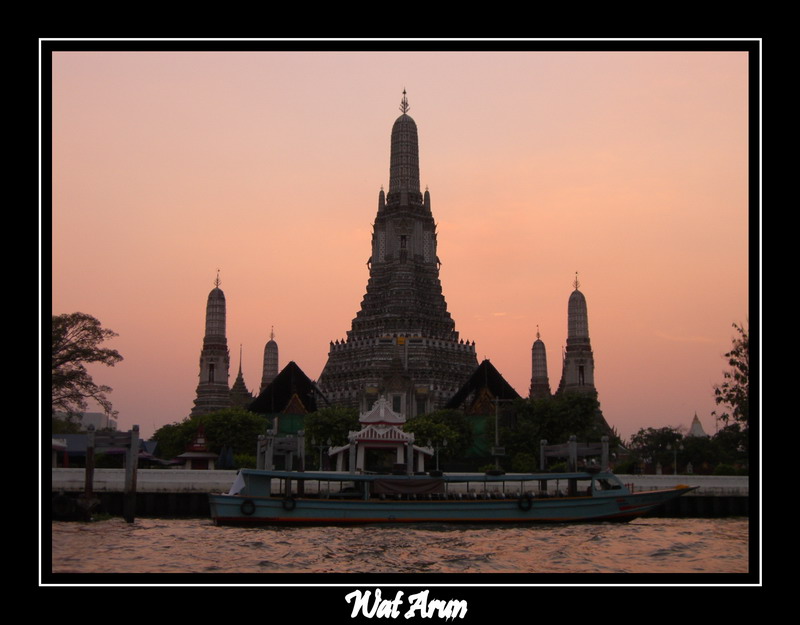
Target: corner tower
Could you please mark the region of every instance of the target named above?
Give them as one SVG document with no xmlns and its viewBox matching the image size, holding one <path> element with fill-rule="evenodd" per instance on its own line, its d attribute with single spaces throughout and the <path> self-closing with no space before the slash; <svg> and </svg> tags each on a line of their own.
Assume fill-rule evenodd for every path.
<svg viewBox="0 0 800 625">
<path fill-rule="evenodd" d="M 409 105 L 404 90 L 400 108 L 401 114 L 395 121 L 391 133 L 390 175 L 388 193 L 380 189 L 368 263 L 369 279 L 361 306 L 344 340 L 330 343 L 328 360 L 319 378 L 320 389 L 331 403 L 352 406 L 365 413 L 382 395 L 387 398 L 393 411 L 412 417 L 441 407 L 456 393 L 478 366 L 474 344 L 460 339 L 446 305 L 439 277 L 440 262 L 437 253 L 437 231 L 431 210 L 430 193 L 420 191 L 418 132 L 415 121 L 408 115 Z"/>
<path fill-rule="evenodd" d="M 597 395 L 594 381 L 594 361 L 589 336 L 586 298 L 580 290 L 576 272 L 574 284 L 574 289 L 569 298 L 568 305 L 568 332 L 566 349 L 564 355 L 562 377 L 557 393 L 577 392 Z"/>
<path fill-rule="evenodd" d="M 230 407 L 231 402 L 228 384 L 229 374 L 229 354 L 226 335 L 226 303 L 224 293 L 219 287 L 220 283 L 218 274 L 213 288 L 209 294 L 207 302 L 205 334 L 200 357 L 200 368 L 197 394 L 191 416 L 203 414 Z"/>
<path fill-rule="evenodd" d="M 270 334 L 270 340 L 266 343 L 264 351 L 262 377 L 259 393 L 262 393 L 266 388 L 278 374 L 279 370 L 279 355 L 278 346 L 274 338 L 274 327 Z"/>
<path fill-rule="evenodd" d="M 531 398 L 549 398 L 551 394 L 547 369 L 547 363 L 545 343 L 541 340 L 539 331 L 537 326 L 536 340 L 532 346 L 532 374 L 530 390 L 529 394 Z"/>
</svg>

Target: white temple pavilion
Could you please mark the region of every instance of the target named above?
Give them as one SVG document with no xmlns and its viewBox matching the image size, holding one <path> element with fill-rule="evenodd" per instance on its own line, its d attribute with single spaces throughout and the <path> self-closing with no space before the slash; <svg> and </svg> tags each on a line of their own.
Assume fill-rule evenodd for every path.
<svg viewBox="0 0 800 625">
<path fill-rule="evenodd" d="M 372 409 L 360 415 L 359 420 L 363 428 L 358 432 L 351 431 L 348 436 L 349 444 L 330 448 L 328 456 L 336 458 L 336 471 L 348 470 L 353 473 L 371 470 L 367 465 L 367 450 L 376 450 L 385 457 L 390 456 L 394 461 L 393 471 L 406 473 L 425 472 L 425 458 L 434 455 L 434 449 L 414 445 L 414 434 L 404 432 L 402 427 L 406 420 L 402 414 L 392 411 L 386 397 L 381 397 L 373 405 Z M 349 463 L 345 470 L 345 461 Z"/>
</svg>

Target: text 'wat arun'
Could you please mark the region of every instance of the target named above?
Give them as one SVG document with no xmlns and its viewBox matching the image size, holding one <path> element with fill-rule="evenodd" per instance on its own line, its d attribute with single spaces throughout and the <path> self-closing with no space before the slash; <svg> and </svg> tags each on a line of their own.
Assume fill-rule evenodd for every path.
<svg viewBox="0 0 800 625">
<path fill-rule="evenodd" d="M 381 188 L 373 230 L 368 282 L 363 300 L 345 340 L 331 342 L 327 363 L 318 380 L 320 389 L 331 403 L 350 406 L 366 412 L 380 396 L 386 396 L 393 410 L 410 417 L 440 408 L 456 393 L 477 367 L 475 345 L 460 339 L 447 308 L 440 281 L 436 226 L 432 213 L 429 191 L 420 192 L 418 136 L 416 122 L 408 115 L 409 105 L 404 91 L 400 109 L 402 113 L 395 122 L 391 134 L 390 176 L 388 194 Z"/>
</svg>

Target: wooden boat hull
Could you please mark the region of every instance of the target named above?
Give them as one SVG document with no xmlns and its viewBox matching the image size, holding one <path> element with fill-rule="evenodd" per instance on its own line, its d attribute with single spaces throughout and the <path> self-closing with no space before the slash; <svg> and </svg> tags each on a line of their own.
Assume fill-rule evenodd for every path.
<svg viewBox="0 0 800 625">
<path fill-rule="evenodd" d="M 535 498 L 525 497 L 498 499 L 389 500 L 369 499 L 333 499 L 293 496 L 289 497 L 209 494 L 212 520 L 217 524 L 284 524 L 288 525 L 402 523 L 558 523 L 617 521 L 627 521 L 646 514 L 655 508 L 694 489 L 682 486 L 669 490 L 572 497 Z"/>
</svg>

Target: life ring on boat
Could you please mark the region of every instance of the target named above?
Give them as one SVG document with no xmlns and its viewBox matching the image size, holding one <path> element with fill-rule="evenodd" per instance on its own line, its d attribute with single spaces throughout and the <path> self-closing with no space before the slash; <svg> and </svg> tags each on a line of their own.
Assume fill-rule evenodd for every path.
<svg viewBox="0 0 800 625">
<path fill-rule="evenodd" d="M 528 511 L 532 508 L 533 498 L 530 493 L 526 493 L 518 498 L 518 506 L 520 510 L 524 511 Z"/>
<path fill-rule="evenodd" d="M 287 511 L 294 510 L 296 506 L 296 502 L 294 497 L 288 496 L 283 499 L 282 504 L 283 508 Z"/>
<path fill-rule="evenodd" d="M 252 500 L 248 499 L 248 500 L 243 501 L 240 507 L 242 514 L 249 516 L 255 512 L 255 504 Z"/>
</svg>

